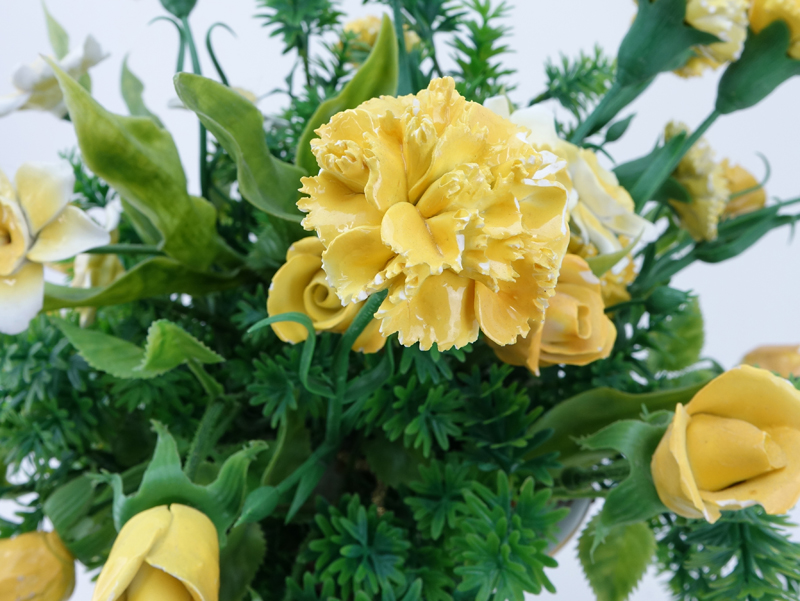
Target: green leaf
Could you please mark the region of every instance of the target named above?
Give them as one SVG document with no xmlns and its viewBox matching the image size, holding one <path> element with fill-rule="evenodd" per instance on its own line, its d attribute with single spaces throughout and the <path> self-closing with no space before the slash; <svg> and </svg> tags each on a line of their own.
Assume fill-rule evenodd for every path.
<svg viewBox="0 0 800 601">
<path fill-rule="evenodd" d="M 47 8 L 46 4 L 42 1 L 42 5 L 45 15 L 48 34 L 50 43 L 55 55 L 58 59 L 62 59 L 69 53 L 69 35 L 52 15 Z"/>
<path fill-rule="evenodd" d="M 70 530 L 88 513 L 93 501 L 95 484 L 88 476 L 82 475 L 55 490 L 47 499 L 43 505 L 44 513 L 51 521 L 55 530 L 68 545 Z"/>
<path fill-rule="evenodd" d="M 636 114 L 634 113 L 626 118 L 618 121 L 613 124 L 607 129 L 605 137 L 605 142 L 608 143 L 614 142 L 620 139 L 626 132 Z"/>
<path fill-rule="evenodd" d="M 240 601 L 246 593 L 266 555 L 267 545 L 262 529 L 258 524 L 246 524 L 235 528 L 229 533 L 227 545 L 220 551 L 220 582 L 219 601 Z"/>
<path fill-rule="evenodd" d="M 275 444 L 274 451 L 269 463 L 262 477 L 262 484 L 275 486 L 279 484 L 306 461 L 311 454 L 311 444 L 310 433 L 305 424 L 304 416 L 301 412 L 293 411 L 286 414 L 286 419 L 282 422 L 278 432 L 278 438 Z"/>
<path fill-rule="evenodd" d="M 224 362 L 223 358 L 208 348 L 178 326 L 166 320 L 155 321 L 149 328 L 146 345 L 144 349 L 124 340 L 93 330 L 83 329 L 68 322 L 55 318 L 54 322 L 83 357 L 92 367 L 123 379 L 147 379 L 159 376 L 190 360 L 194 360 L 204 363 L 215 363 Z"/>
<path fill-rule="evenodd" d="M 95 288 L 81 289 L 47 283 L 45 287 L 45 301 L 43 310 L 47 312 L 62 308 L 95 307 L 121 304 L 155 296 L 177 293 L 192 295 L 203 295 L 212 292 L 236 288 L 247 282 L 250 278 L 249 274 L 197 272 L 174 260 L 166 257 L 156 257 L 140 263 L 105 288 Z"/>
<path fill-rule="evenodd" d="M 296 164 L 309 174 L 316 174 L 319 168 L 311 151 L 310 141 L 316 137 L 315 130 L 330 120 L 333 115 L 347 109 L 351 109 L 372 98 L 383 95 L 393 95 L 397 93 L 398 75 L 398 43 L 392 22 L 388 16 L 384 16 L 380 32 L 371 53 L 355 75 L 345 86 L 338 95 L 322 103 L 309 120 L 298 143 Z"/>
<path fill-rule="evenodd" d="M 679 371 L 691 366 L 699 361 L 705 339 L 704 332 L 704 322 L 698 297 L 691 297 L 682 310 L 672 314 L 669 321 L 660 321 L 648 335 L 650 345 L 653 350 L 648 357 L 648 367 L 654 371 Z"/>
<path fill-rule="evenodd" d="M 192 11 L 196 4 L 197 0 L 161 0 L 162 6 L 169 12 L 180 19 L 187 18 Z"/>
<path fill-rule="evenodd" d="M 119 116 L 106 111 L 71 77 L 50 60 L 50 65 L 59 81 L 73 123 L 84 163 L 98 176 L 106 181 L 151 221 L 162 237 L 162 250 L 177 260 L 199 270 L 206 270 L 218 254 L 221 242 L 216 231 L 216 212 L 213 205 L 202 199 L 188 195 L 185 175 L 172 137 L 149 118 Z"/>
<path fill-rule="evenodd" d="M 560 453 L 559 460 L 562 464 L 575 465 L 594 460 L 598 455 L 579 453 L 580 448 L 574 439 L 589 435 L 619 420 L 636 419 L 641 414 L 643 407 L 652 412 L 663 410 L 673 411 L 678 403 L 686 404 L 707 382 L 683 388 L 640 394 L 627 393 L 608 388 L 599 388 L 582 393 L 560 403 L 541 417 L 533 426 L 532 433 L 547 429 L 554 431 L 552 437 L 534 450 L 536 456 L 556 451 Z"/>
<path fill-rule="evenodd" d="M 230 88 L 214 81 L 194 74 L 180 73 L 175 76 L 174 85 L 179 96 L 186 106 L 197 114 L 201 122 L 215 137 L 236 162 L 240 190 L 244 198 L 260 209 L 274 216 L 299 223 L 302 219 L 302 214 L 296 205 L 299 195 L 300 182 L 303 172 L 295 166 L 284 163 L 271 155 L 267 147 L 263 126 L 263 116 L 255 105 Z"/>
<path fill-rule="evenodd" d="M 274 487 L 270 486 L 263 486 L 254 490 L 247 495 L 241 514 L 236 524 L 237 526 L 245 524 L 254 523 L 258 522 L 271 516 L 278 504 L 280 499 L 280 491 Z"/>
<path fill-rule="evenodd" d="M 641 580 L 656 550 L 656 540 L 651 530 L 646 523 L 639 523 L 613 528 L 606 537 L 605 541 L 592 550 L 595 528 L 599 516 L 595 516 L 583 531 L 578 543 L 578 555 L 586 577 L 595 593 L 597 601 L 625 601 Z"/>
<path fill-rule="evenodd" d="M 126 56 L 123 61 L 121 75 L 121 91 L 123 98 L 131 116 L 144 117 L 148 117 L 154 120 L 156 124 L 163 128 L 163 124 L 157 116 L 150 111 L 145 105 L 143 98 L 144 85 L 134 73 L 128 68 L 128 57 Z"/>
<path fill-rule="evenodd" d="M 642 235 L 641 233 L 630 244 L 621 250 L 613 253 L 605 254 L 587 258 L 586 261 L 595 276 L 601 277 L 610 270 L 628 255 L 638 243 Z"/>
<path fill-rule="evenodd" d="M 419 468 L 427 463 L 420 449 L 407 449 L 401 441 L 391 441 L 382 436 L 366 442 L 363 447 L 364 455 L 369 466 L 381 482 L 385 483 L 392 487 L 396 488 L 403 484 L 407 485 L 419 479 L 420 475 Z"/>
</svg>

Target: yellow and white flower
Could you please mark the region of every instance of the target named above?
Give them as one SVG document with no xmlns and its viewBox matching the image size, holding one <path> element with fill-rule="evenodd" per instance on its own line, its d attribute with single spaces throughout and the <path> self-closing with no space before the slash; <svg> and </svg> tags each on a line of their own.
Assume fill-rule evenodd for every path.
<svg viewBox="0 0 800 601">
<path fill-rule="evenodd" d="M 23 164 L 17 172 L 14 185 L 0 170 L 0 333 L 17 334 L 26 329 L 30 321 L 42 309 L 44 296 L 44 263 L 62 261 L 91 248 L 109 243 L 110 235 L 77 207 L 69 205 L 74 185 L 74 175 L 70 165 L 65 162 L 56 164 Z"/>
<path fill-rule="evenodd" d="M 61 89 L 51 67 L 40 57 L 30 64 L 18 66 L 12 77 L 12 82 L 16 90 L 12 94 L 0 97 L 0 118 L 16 110 L 37 110 L 50 112 L 60 119 L 68 113 Z M 103 52 L 99 44 L 92 36 L 88 36 L 82 46 L 70 52 L 62 59 L 57 61 L 60 68 L 76 79 L 86 74 L 90 68 L 96 65 L 107 57 Z"/>
<path fill-rule="evenodd" d="M 29 532 L 10 539 L 0 540 L 0 601 L 66 601 L 72 594 L 75 583 L 75 563 L 73 557 L 55 532 Z"/>
<path fill-rule="evenodd" d="M 437 79 L 415 96 L 377 98 L 336 115 L 316 132 L 321 136 L 311 144 L 321 170 L 318 176 L 304 178 L 299 208 L 305 212 L 304 228 L 315 230 L 326 249 L 321 258 L 328 281 L 344 304 L 362 301 L 375 292 L 388 289 L 388 295 L 376 314 L 385 337 L 398 331 L 400 343 L 428 349 L 435 343 L 443 350 L 472 343 L 481 331 L 498 345 L 507 345 L 541 326 L 548 298 L 552 295 L 569 236 L 566 211 L 567 191 L 556 179 L 565 164 L 550 152 L 538 152 L 524 141 L 525 131 L 489 110 L 458 95 L 452 78 Z"/>
<path fill-rule="evenodd" d="M 748 23 L 748 10 L 752 0 L 687 0 L 686 22 L 694 28 L 718 37 L 721 41 L 704 46 L 693 47 L 696 56 L 690 58 L 686 65 L 675 72 L 684 77 L 700 76 L 707 68 L 715 69 L 724 64 L 737 60 L 741 55 L 747 35 Z"/>
</svg>

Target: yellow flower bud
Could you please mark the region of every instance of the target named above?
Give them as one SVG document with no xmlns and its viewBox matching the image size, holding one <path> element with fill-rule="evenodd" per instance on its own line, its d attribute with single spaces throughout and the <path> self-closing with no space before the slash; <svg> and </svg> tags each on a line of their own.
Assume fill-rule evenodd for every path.
<svg viewBox="0 0 800 601">
<path fill-rule="evenodd" d="M 363 305 L 361 301 L 343 306 L 333 288 L 329 284 L 322 266 L 323 243 L 315 236 L 310 236 L 294 243 L 287 253 L 286 262 L 273 277 L 267 301 L 267 309 L 270 316 L 288 312 L 298 312 L 306 314 L 312 319 L 316 330 L 343 333 L 347 330 Z M 358 352 L 373 353 L 383 348 L 386 339 L 380 332 L 380 323 L 374 319 L 354 342 L 353 350 Z M 280 339 L 286 342 L 296 343 L 304 341 L 309 334 L 304 326 L 293 322 L 280 322 L 271 326 Z"/>
<path fill-rule="evenodd" d="M 21 600 L 40 601 L 63 601 L 69 598 L 73 592 L 75 581 L 74 559 L 55 532 L 30 532 L 11 539 L 0 540 L 0 601 L 17 601 Z"/>
<path fill-rule="evenodd" d="M 554 295 L 550 300 L 543 327 L 514 344 L 503 347 L 492 346 L 501 360 L 514 365 L 527 365 L 532 372 L 538 373 L 540 367 L 556 364 L 583 365 L 608 357 L 616 339 L 616 329 L 612 321 L 605 315 L 600 280 L 594 275 L 586 262 L 578 256 L 567 254 L 564 259 Z"/>
<path fill-rule="evenodd" d="M 800 345 L 786 345 L 784 346 L 765 346 L 759 347 L 749 352 L 742 361 L 744 364 L 762 368 L 777 373 L 783 377 L 787 378 L 791 376 L 800 377 Z"/>
<path fill-rule="evenodd" d="M 766 203 L 766 193 L 762 186 L 761 188 L 734 198 L 726 205 L 723 216 L 729 218 L 735 217 L 755 211 L 764 207 Z M 724 171 L 724 176 L 727 180 L 729 189 L 732 196 L 740 192 L 758 187 L 759 183 L 753 175 L 739 165 L 731 166 L 726 158 L 721 164 Z"/>
<path fill-rule="evenodd" d="M 382 18 L 374 15 L 369 15 L 349 22 L 344 25 L 343 31 L 354 34 L 357 42 L 364 45 L 368 51 L 374 46 L 381 28 Z M 408 24 L 404 24 L 404 39 L 406 50 L 410 51 L 420 44 L 421 40 L 415 31 L 409 29 Z"/>
<path fill-rule="evenodd" d="M 651 465 L 652 475 L 661 501 L 676 514 L 689 518 L 704 518 L 712 523 L 719 519 L 721 510 L 737 510 L 759 503 L 770 514 L 782 514 L 792 508 L 800 497 L 800 393 L 789 382 L 766 371 L 748 366 L 741 366 L 719 376 L 699 391 L 685 407 L 678 403 L 674 418 L 654 454 Z"/>
<path fill-rule="evenodd" d="M 738 59 L 742 52 L 747 34 L 747 11 L 751 0 L 688 0 L 686 11 L 686 22 L 694 28 L 717 36 L 722 41 L 703 46 L 697 46 L 693 48 L 696 55 L 690 59 L 684 67 L 675 72 L 683 77 L 691 77 L 700 75 L 708 68 L 716 69 L 723 64 Z"/>
<path fill-rule="evenodd" d="M 750 25 L 754 32 L 758 33 L 775 21 L 780 19 L 786 22 L 790 28 L 791 40 L 789 54 L 792 58 L 800 59 L 800 4 L 795 0 L 754 0 L 750 12 Z"/>
<path fill-rule="evenodd" d="M 218 601 L 220 583 L 218 534 L 216 528 L 206 515 L 185 505 L 174 504 L 152 508 L 136 515 L 124 525 L 117 538 L 107 561 L 97 581 L 92 601 Z"/>
</svg>

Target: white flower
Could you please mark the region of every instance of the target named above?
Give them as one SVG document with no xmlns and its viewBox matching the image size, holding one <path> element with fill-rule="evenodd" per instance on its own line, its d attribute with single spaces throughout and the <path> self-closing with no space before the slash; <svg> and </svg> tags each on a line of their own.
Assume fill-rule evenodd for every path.
<svg viewBox="0 0 800 601">
<path fill-rule="evenodd" d="M 44 263 L 68 259 L 88 249 L 110 243 L 110 234 L 77 208 L 68 204 L 74 188 L 74 175 L 70 165 L 66 162 L 55 164 L 24 164 L 17 171 L 14 184 L 0 170 L 0 333 L 17 334 L 25 330 L 30 322 L 43 307 L 44 293 Z"/>
<path fill-rule="evenodd" d="M 619 183 L 615 175 L 600 165 L 595 153 L 590 150 L 578 147 L 558 137 L 552 113 L 544 107 L 538 105 L 511 112 L 508 97 L 498 96 L 486 100 L 485 106 L 501 116 L 530 130 L 526 141 L 539 150 L 549 150 L 567 161 L 567 173 L 571 182 L 563 182 L 571 190 L 569 207 L 572 226 L 583 243 L 592 243 L 601 254 L 613 253 L 624 248 L 618 236 L 634 239 L 641 235 L 647 241 L 654 233 L 653 224 L 635 213 L 634 204 L 629 194 Z"/>
<path fill-rule="evenodd" d="M 0 96 L 0 118 L 16 110 L 38 110 L 52 112 L 58 119 L 68 114 L 60 87 L 53 71 L 43 58 L 39 57 L 32 64 L 19 66 L 11 78 L 16 91 L 10 95 Z M 104 54 L 99 44 L 92 36 L 88 36 L 82 47 L 72 51 L 58 62 L 60 68 L 76 79 L 86 74 L 89 69 L 105 59 L 108 55 Z"/>
</svg>

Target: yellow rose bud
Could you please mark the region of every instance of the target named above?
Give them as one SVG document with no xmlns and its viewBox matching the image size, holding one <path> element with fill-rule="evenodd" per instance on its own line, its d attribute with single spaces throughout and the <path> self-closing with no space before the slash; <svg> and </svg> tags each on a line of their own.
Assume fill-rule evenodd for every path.
<svg viewBox="0 0 800 601">
<path fill-rule="evenodd" d="M 527 365 L 532 372 L 538 373 L 540 367 L 556 364 L 583 365 L 608 357 L 616 339 L 616 329 L 613 323 L 605 314 L 600 281 L 592 272 L 585 260 L 575 255 L 567 254 L 564 259 L 555 292 L 547 308 L 543 327 L 512 345 L 503 347 L 492 346 L 501 360 L 514 365 Z"/>
<path fill-rule="evenodd" d="M 298 312 L 306 314 L 312 319 L 316 330 L 343 333 L 347 330 L 363 305 L 362 301 L 343 306 L 335 291 L 329 284 L 322 266 L 323 243 L 315 236 L 310 236 L 294 243 L 287 253 L 286 262 L 273 277 L 267 300 L 267 309 L 270 316 L 288 312 Z M 353 344 L 353 350 L 358 352 L 373 353 L 383 348 L 386 339 L 380 332 L 380 323 L 374 319 Z M 286 342 L 296 343 L 304 341 L 309 334 L 304 326 L 293 322 L 280 322 L 271 326 L 280 339 Z"/>
<path fill-rule="evenodd" d="M 207 516 L 192 508 L 177 504 L 152 508 L 136 515 L 125 524 L 117 537 L 107 561 L 97 581 L 92 601 L 218 601 L 220 583 L 218 534 L 216 528 Z"/>
<path fill-rule="evenodd" d="M 800 377 L 800 345 L 786 345 L 784 346 L 764 346 L 756 348 L 747 354 L 742 361 L 744 364 L 762 368 L 777 373 L 783 377 L 787 378 L 791 376 Z"/>
<path fill-rule="evenodd" d="M 723 215 L 724 217 L 731 218 L 746 214 L 760 209 L 765 206 L 767 197 L 763 186 L 759 188 L 730 200 L 726 206 Z M 731 166 L 726 158 L 721 164 L 724 171 L 724 176 L 727 180 L 731 196 L 735 195 L 740 192 L 758 187 L 759 183 L 753 175 L 739 165 Z"/>
<path fill-rule="evenodd" d="M 793 507 L 800 496 L 800 393 L 789 382 L 766 371 L 748 366 L 741 366 L 719 376 L 699 391 L 686 407 L 678 403 L 674 418 L 654 454 L 651 465 L 652 475 L 661 501 L 676 514 L 689 518 L 704 518 L 712 523 L 719 519 L 721 510 L 737 510 L 759 503 L 770 514 L 783 514 Z"/>
<path fill-rule="evenodd" d="M 754 0 L 750 12 L 750 25 L 754 32 L 759 33 L 769 25 L 779 19 L 785 21 L 790 28 L 791 40 L 789 54 L 792 58 L 800 59 L 800 4 L 795 0 Z"/>
<path fill-rule="evenodd" d="M 73 592 L 75 581 L 74 559 L 55 532 L 30 532 L 11 539 L 0 540 L 0 601 L 63 601 L 69 598 Z"/>
</svg>

